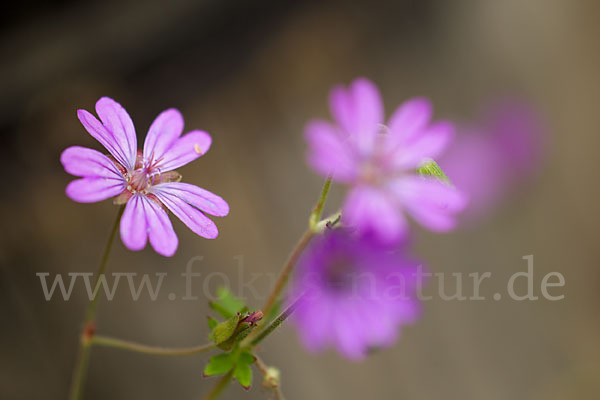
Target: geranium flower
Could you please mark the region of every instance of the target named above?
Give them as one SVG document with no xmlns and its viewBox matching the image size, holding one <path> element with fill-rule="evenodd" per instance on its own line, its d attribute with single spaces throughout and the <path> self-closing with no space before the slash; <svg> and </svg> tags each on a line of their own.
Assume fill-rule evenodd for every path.
<svg viewBox="0 0 600 400">
<path fill-rule="evenodd" d="M 357 237 L 343 229 L 335 229 L 315 238 L 298 263 L 291 289 L 291 298 L 299 298 L 297 307 L 292 316 L 302 342 L 309 351 L 319 352 L 332 345 L 345 357 L 355 360 L 363 359 L 370 350 L 391 346 L 395 343 L 400 326 L 415 322 L 420 314 L 420 304 L 417 298 L 416 281 L 420 279 L 417 264 L 398 253 L 391 253 L 375 241 Z"/>
<path fill-rule="evenodd" d="M 156 252 L 165 256 L 172 256 L 177 249 L 178 240 L 165 210 L 170 210 L 195 233 L 206 238 L 215 238 L 219 235 L 216 225 L 205 214 L 224 217 L 229 211 L 229 205 L 220 197 L 196 186 L 180 182 L 181 176 L 174 170 L 196 159 L 208 151 L 211 144 L 211 136 L 203 131 L 195 130 L 181 136 L 184 124 L 182 115 L 175 109 L 169 109 L 159 114 L 152 124 L 145 139 L 143 151 L 137 149 L 136 133 L 131 118 L 122 106 L 108 97 L 102 97 L 95 105 L 100 121 L 86 110 L 78 110 L 77 115 L 86 130 L 107 149 L 110 155 L 105 155 L 93 149 L 76 146 L 69 147 L 61 154 L 61 160 L 66 172 L 82 178 L 73 181 L 66 187 L 66 193 L 72 200 L 84 203 L 95 202 L 114 197 L 117 204 L 127 203 L 120 224 L 120 232 L 123 243 L 131 250 L 140 250 L 145 247 L 148 239 Z"/>
<path fill-rule="evenodd" d="M 464 208 L 466 201 L 465 197 L 451 186 L 438 180 L 417 175 L 416 170 L 425 160 L 437 158 L 452 138 L 453 128 L 449 122 L 437 122 L 430 125 L 431 105 L 427 100 L 420 98 L 410 100 L 398 107 L 385 127 L 381 97 L 375 85 L 366 79 L 356 79 L 348 89 L 340 87 L 334 89 L 330 96 L 330 106 L 336 125 L 320 120 L 308 124 L 305 134 L 309 145 L 308 162 L 318 172 L 325 176 L 332 176 L 333 181 L 348 185 L 350 189 L 343 206 L 342 217 L 344 221 L 365 233 L 372 233 L 385 242 L 393 242 L 401 238 L 407 230 L 407 223 L 403 212 L 407 213 L 424 226 L 434 231 L 449 231 L 455 226 L 455 214 Z"/>
</svg>

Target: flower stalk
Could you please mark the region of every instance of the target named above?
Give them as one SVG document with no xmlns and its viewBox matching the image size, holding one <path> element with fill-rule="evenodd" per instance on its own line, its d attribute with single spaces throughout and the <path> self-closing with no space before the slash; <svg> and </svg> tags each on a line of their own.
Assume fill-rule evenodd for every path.
<svg viewBox="0 0 600 400">
<path fill-rule="evenodd" d="M 99 346 L 116 348 L 150 355 L 167 356 L 171 356 L 175 357 L 180 356 L 188 356 L 203 353 L 211 350 L 216 347 L 213 343 L 209 343 L 197 346 L 180 348 L 156 347 L 109 337 L 97 335 L 90 340 L 90 344 Z"/>
<path fill-rule="evenodd" d="M 302 297 L 299 297 L 264 329 L 251 341 L 250 346 L 256 346 L 265 338 L 282 324 L 294 311 L 297 307 Z"/>
<path fill-rule="evenodd" d="M 212 389 L 202 400 L 214 400 L 220 395 L 230 382 L 233 376 L 233 369 L 216 382 L 216 384 Z"/>
<path fill-rule="evenodd" d="M 78 400 L 82 398 L 84 384 L 87 373 L 87 366 L 89 358 L 90 348 L 95 332 L 95 318 L 97 306 L 99 289 L 98 285 L 100 281 L 105 274 L 109 257 L 116 234 L 119 229 L 120 220 L 126 206 L 120 206 L 114 223 L 102 258 L 100 264 L 97 276 L 95 281 L 93 297 L 89 304 L 85 314 L 84 327 L 80 339 L 79 353 L 73 374 L 70 396 L 70 400 Z"/>
</svg>

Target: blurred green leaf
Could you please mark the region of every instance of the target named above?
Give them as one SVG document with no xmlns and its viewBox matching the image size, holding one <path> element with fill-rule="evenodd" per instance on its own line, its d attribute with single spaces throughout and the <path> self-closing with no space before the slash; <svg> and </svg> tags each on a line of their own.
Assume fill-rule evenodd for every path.
<svg viewBox="0 0 600 400">
<path fill-rule="evenodd" d="M 214 328 L 212 333 L 214 342 L 218 345 L 230 339 L 236 330 L 240 317 L 237 313 L 227 320 L 223 322 L 217 324 Z"/>
<path fill-rule="evenodd" d="M 209 362 L 206 366 L 203 373 L 204 376 L 210 376 L 224 374 L 230 371 L 235 365 L 235 358 L 233 354 L 229 353 L 224 353 L 211 357 L 209 360 Z"/>
<path fill-rule="evenodd" d="M 234 370 L 233 377 L 238 380 L 241 386 L 248 390 L 252 383 L 252 370 L 250 366 L 255 360 L 253 355 L 247 352 L 242 352 L 239 356 Z"/>
<path fill-rule="evenodd" d="M 219 321 L 214 318 L 207 316 L 207 320 L 210 331 L 213 331 L 216 326 L 218 325 Z"/>
<path fill-rule="evenodd" d="M 225 318 L 230 318 L 239 312 L 243 312 L 246 308 L 243 302 L 239 299 L 234 296 L 228 289 L 224 287 L 219 287 L 217 294 L 217 300 L 213 302 L 209 302 L 209 306 L 215 311 Z"/>
</svg>

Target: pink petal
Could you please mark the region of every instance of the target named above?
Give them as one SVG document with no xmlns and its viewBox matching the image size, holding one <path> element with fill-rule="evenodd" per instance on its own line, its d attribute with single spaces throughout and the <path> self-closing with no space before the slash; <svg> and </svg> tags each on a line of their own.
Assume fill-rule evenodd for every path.
<svg viewBox="0 0 600 400">
<path fill-rule="evenodd" d="M 352 151 L 348 144 L 347 139 L 342 138 L 331 124 L 323 121 L 315 121 L 308 124 L 305 130 L 305 136 L 309 146 L 308 163 L 318 172 L 325 176 L 333 175 L 334 180 L 340 182 L 349 182 L 355 179 L 356 175 L 356 166 L 353 157 Z"/>
<path fill-rule="evenodd" d="M 364 322 L 354 309 L 348 306 L 348 303 L 341 300 L 337 307 L 337 313 L 332 316 L 334 322 L 332 323 L 335 337 L 334 341 L 339 351 L 350 360 L 359 361 L 365 358 L 368 344 L 365 337 L 365 330 L 371 329 L 363 324 Z"/>
<path fill-rule="evenodd" d="M 202 212 L 190 205 L 184 200 L 168 191 L 156 190 L 154 193 L 164 205 L 195 233 L 202 237 L 212 239 L 218 237 L 218 230 L 214 222 L 204 215 Z"/>
<path fill-rule="evenodd" d="M 431 104 L 426 98 L 415 98 L 402 103 L 392 115 L 388 123 L 389 133 L 396 143 L 401 142 L 403 143 L 410 140 L 414 134 L 425 128 L 431 117 L 432 109 Z"/>
<path fill-rule="evenodd" d="M 376 86 L 368 80 L 363 78 L 359 78 L 354 81 L 348 89 L 340 87 L 333 89 L 330 95 L 330 105 L 331 111 L 336 121 L 339 125 L 346 133 L 354 138 L 361 152 L 366 153 L 371 150 L 377 133 L 383 121 L 383 106 L 380 94 Z"/>
<path fill-rule="evenodd" d="M 163 172 L 172 170 L 184 165 L 198 158 L 207 152 L 210 147 L 212 141 L 210 136 L 207 132 L 196 130 L 188 133 L 176 140 L 165 152 L 158 166 Z"/>
<path fill-rule="evenodd" d="M 66 172 L 74 176 L 87 177 L 102 177 L 120 179 L 125 181 L 123 176 L 113 162 L 107 157 L 101 153 L 95 150 L 78 146 L 73 146 L 64 150 L 60 158 Z"/>
<path fill-rule="evenodd" d="M 302 325 L 300 330 L 300 338 L 307 349 L 312 352 L 318 352 L 324 350 L 331 335 L 331 312 L 336 310 L 331 310 L 331 303 L 324 294 L 319 294 L 318 298 L 305 301 L 301 304 L 295 314 L 294 320 L 298 325 Z"/>
<path fill-rule="evenodd" d="M 168 109 L 159 114 L 151 125 L 145 140 L 143 153 L 145 159 L 159 160 L 164 154 L 182 134 L 184 125 L 184 121 L 180 112 L 175 109 Z"/>
<path fill-rule="evenodd" d="M 148 237 L 148 226 L 146 218 L 146 212 L 145 195 L 137 194 L 132 196 L 126 205 L 120 224 L 120 232 L 122 240 L 126 247 L 131 250 L 136 251 L 143 249 L 146 245 Z"/>
<path fill-rule="evenodd" d="M 133 122 L 125 109 L 118 103 L 112 99 L 107 97 L 102 97 L 96 104 L 96 111 L 102 122 L 109 132 L 111 132 L 119 147 L 130 162 L 134 166 L 137 154 L 137 138 Z"/>
<path fill-rule="evenodd" d="M 150 243 L 156 252 L 167 257 L 171 257 L 175 252 L 178 246 L 178 239 L 174 231 L 172 224 L 163 208 L 155 202 L 143 196 L 143 202 L 145 206 L 147 226 Z"/>
<path fill-rule="evenodd" d="M 221 217 L 226 216 L 229 212 L 229 206 L 222 198 L 206 190 L 190 184 L 175 182 L 172 182 L 155 185 L 152 189 L 153 193 L 161 192 L 165 195 L 169 195 L 174 196 L 199 209 L 208 214 Z"/>
<path fill-rule="evenodd" d="M 102 97 L 96 104 L 96 110 L 102 121 L 101 122 L 89 112 L 85 110 L 78 110 L 77 114 L 79 119 L 90 135 L 100 142 L 115 158 L 120 163 L 131 172 L 134 168 L 137 151 L 137 141 L 133 124 L 128 114 L 120 105 L 110 98 Z"/>
<path fill-rule="evenodd" d="M 411 137 L 411 139 L 404 142 L 397 146 L 396 151 L 392 151 L 390 155 L 393 159 L 394 166 L 398 168 L 415 168 L 425 160 L 437 158 L 445 149 L 452 140 L 454 136 L 454 128 L 452 124 L 448 122 L 437 122 L 428 128 L 414 133 Z"/>
<path fill-rule="evenodd" d="M 75 180 L 69 183 L 66 188 L 66 195 L 71 199 L 77 202 L 88 203 L 101 201 L 119 195 L 126 187 L 126 183 L 121 179 L 105 178 L 88 177 Z"/>
<path fill-rule="evenodd" d="M 411 215 L 416 220 L 421 224 L 433 231 L 442 232 L 448 231 L 454 228 L 456 224 L 455 216 L 459 212 L 467 205 L 467 199 L 463 194 L 452 186 L 435 179 L 419 177 L 414 176 L 400 179 L 390 185 L 390 189 Z"/>
<path fill-rule="evenodd" d="M 343 207 L 342 217 L 347 224 L 356 228 L 363 233 L 371 233 L 376 235 L 378 239 L 385 243 L 389 243 L 394 242 L 402 238 L 406 231 L 407 225 L 405 220 L 395 203 L 393 198 L 387 197 L 385 192 L 369 186 L 359 186 L 352 189 L 348 195 Z"/>
</svg>

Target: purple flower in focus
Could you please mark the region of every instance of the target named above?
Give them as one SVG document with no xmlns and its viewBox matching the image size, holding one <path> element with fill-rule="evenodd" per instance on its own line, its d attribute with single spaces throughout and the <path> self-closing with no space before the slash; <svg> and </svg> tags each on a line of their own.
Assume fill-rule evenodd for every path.
<svg viewBox="0 0 600 400">
<path fill-rule="evenodd" d="M 215 238 L 219 235 L 216 225 L 204 213 L 216 216 L 226 216 L 230 210 L 228 204 L 219 196 L 193 185 L 178 182 L 182 177 L 174 170 L 196 159 L 208 151 L 211 144 L 211 136 L 203 131 L 195 130 L 181 136 L 184 124 L 182 115 L 175 109 L 169 109 L 159 114 L 152 124 L 145 139 L 143 151 L 137 150 L 137 140 L 133 122 L 124 108 L 112 99 L 103 96 L 95 105 L 100 121 L 86 110 L 78 110 L 78 117 L 87 131 L 107 149 L 110 155 L 105 155 L 95 150 L 77 146 L 68 147 L 61 155 L 61 161 L 67 173 L 82 178 L 73 181 L 66 187 L 66 193 L 72 200 L 84 203 L 95 202 L 115 197 L 115 202 L 120 204 L 127 203 L 120 224 L 122 242 L 131 250 L 140 250 L 145 247 L 148 239 L 156 252 L 165 256 L 172 256 L 177 249 L 178 240 L 165 210 L 170 210 L 195 233 L 206 238 Z"/>
<path fill-rule="evenodd" d="M 356 79 L 349 88 L 336 87 L 330 94 L 330 106 L 336 125 L 320 120 L 310 123 L 305 130 L 309 148 L 308 162 L 318 172 L 325 176 L 332 176 L 334 181 L 351 186 L 342 209 L 343 220 L 364 233 L 374 234 L 383 242 L 395 242 L 408 230 L 404 212 L 409 214 L 422 225 L 434 231 L 449 231 L 455 226 L 455 214 L 464 208 L 466 200 L 462 194 L 449 185 L 438 180 L 417 175 L 415 171 L 425 160 L 434 159 L 442 152 L 452 138 L 453 126 L 447 122 L 430 123 L 432 105 L 425 99 L 420 98 L 409 100 L 397 108 L 385 127 L 382 101 L 378 90 L 374 84 L 365 79 Z"/>
<path fill-rule="evenodd" d="M 459 126 L 456 140 L 439 161 L 442 168 L 448 173 L 456 187 L 468 194 L 470 202 L 469 209 L 464 216 L 471 222 L 485 215 L 501 202 L 511 190 L 519 184 L 531 178 L 541 163 L 543 146 L 543 127 L 539 117 L 531 106 L 521 101 L 503 100 L 487 107 L 481 122 L 473 126 Z"/>
<path fill-rule="evenodd" d="M 304 345 L 311 351 L 320 351 L 329 346 L 335 346 L 342 355 L 353 360 L 361 360 L 372 349 L 387 347 L 395 344 L 400 326 L 416 321 L 420 313 L 420 304 L 416 298 L 416 283 L 419 278 L 416 264 L 386 250 L 372 240 L 358 239 L 342 229 L 335 229 L 315 238 L 298 263 L 291 292 L 293 298 L 300 298 L 297 308 L 292 317 Z"/>
</svg>

